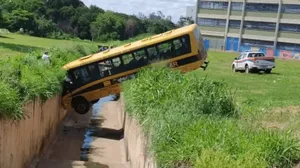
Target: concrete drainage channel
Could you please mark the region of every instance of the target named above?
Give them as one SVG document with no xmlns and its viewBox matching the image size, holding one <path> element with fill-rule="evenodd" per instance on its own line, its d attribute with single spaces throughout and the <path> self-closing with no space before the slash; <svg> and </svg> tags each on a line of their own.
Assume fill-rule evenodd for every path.
<svg viewBox="0 0 300 168">
<path fill-rule="evenodd" d="M 110 96 L 102 99 L 93 106 L 93 110 L 88 114 L 83 116 L 72 113 L 71 117 L 64 123 L 64 128 L 61 130 L 57 140 L 43 159 L 38 163 L 37 168 L 121 168 L 125 167 L 123 164 L 123 160 L 122 141 L 124 133 L 123 126 L 120 124 L 116 114 L 116 96 Z"/>
<path fill-rule="evenodd" d="M 81 160 L 84 161 L 88 161 L 88 155 L 94 150 L 91 145 L 95 138 L 105 138 L 115 140 L 120 140 L 122 139 L 124 134 L 124 130 L 123 129 L 119 130 L 116 130 L 102 127 L 102 123 L 106 120 L 101 116 L 101 111 L 103 107 L 104 104 L 109 102 L 112 101 L 117 101 L 117 97 L 115 96 L 110 96 L 99 100 L 93 107 L 92 113 L 91 122 L 84 136 L 85 138 L 84 143 L 81 149 Z"/>
</svg>

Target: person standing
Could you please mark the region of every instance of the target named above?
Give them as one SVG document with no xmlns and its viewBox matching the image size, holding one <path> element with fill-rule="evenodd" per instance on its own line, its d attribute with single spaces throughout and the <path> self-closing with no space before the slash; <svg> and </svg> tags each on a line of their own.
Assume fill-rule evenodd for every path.
<svg viewBox="0 0 300 168">
<path fill-rule="evenodd" d="M 98 45 L 98 52 L 102 52 L 103 50 L 103 46 L 102 45 Z"/>
<path fill-rule="evenodd" d="M 50 56 L 49 56 L 47 51 L 45 52 L 44 53 L 42 57 L 43 61 L 44 59 L 46 63 L 49 64 L 50 64 Z"/>
</svg>

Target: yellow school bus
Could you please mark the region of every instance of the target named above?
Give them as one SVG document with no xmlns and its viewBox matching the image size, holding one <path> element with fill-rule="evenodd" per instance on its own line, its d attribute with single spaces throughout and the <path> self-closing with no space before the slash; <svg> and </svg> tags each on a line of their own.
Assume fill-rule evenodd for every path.
<svg viewBox="0 0 300 168">
<path fill-rule="evenodd" d="M 196 24 L 193 24 L 185 27 L 176 29 L 144 39 L 95 54 L 86 56 L 65 65 L 64 68 L 67 72 L 67 80 L 65 81 L 62 96 L 62 103 L 64 108 L 68 110 L 73 109 L 80 114 L 85 114 L 89 111 L 91 104 L 96 102 L 101 98 L 105 97 L 112 94 L 116 94 L 120 93 L 120 84 L 124 81 L 135 77 L 140 68 L 157 64 L 163 64 L 169 67 L 178 69 L 184 72 L 188 72 L 200 68 L 206 69 L 208 62 L 206 61 L 207 55 L 201 34 Z"/>
</svg>

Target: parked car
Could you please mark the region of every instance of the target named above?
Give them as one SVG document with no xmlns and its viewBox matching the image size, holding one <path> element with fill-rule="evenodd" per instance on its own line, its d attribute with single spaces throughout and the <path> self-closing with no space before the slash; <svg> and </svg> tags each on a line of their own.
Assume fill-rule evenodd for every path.
<svg viewBox="0 0 300 168">
<path fill-rule="evenodd" d="M 232 64 L 232 70 L 233 72 L 242 71 L 249 73 L 263 71 L 266 73 L 271 73 L 272 69 L 275 68 L 275 57 L 271 56 L 265 56 L 265 54 L 261 52 L 242 52 L 239 56 L 235 58 Z"/>
</svg>

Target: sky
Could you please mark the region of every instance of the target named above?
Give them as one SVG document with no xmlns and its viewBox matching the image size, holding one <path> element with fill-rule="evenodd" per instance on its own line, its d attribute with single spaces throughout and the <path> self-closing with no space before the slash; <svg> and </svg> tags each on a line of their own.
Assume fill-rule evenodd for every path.
<svg viewBox="0 0 300 168">
<path fill-rule="evenodd" d="M 189 6 L 196 6 L 196 0 L 142 0 L 82 0 L 87 6 L 94 5 L 95 5 L 105 10 L 109 10 L 122 13 L 131 14 L 137 14 L 141 12 L 142 13 L 146 15 L 153 12 L 157 13 L 157 11 L 162 11 L 165 16 L 171 15 L 172 19 L 173 22 L 177 22 L 179 19 L 181 15 L 186 17 L 186 7 Z"/>
</svg>

